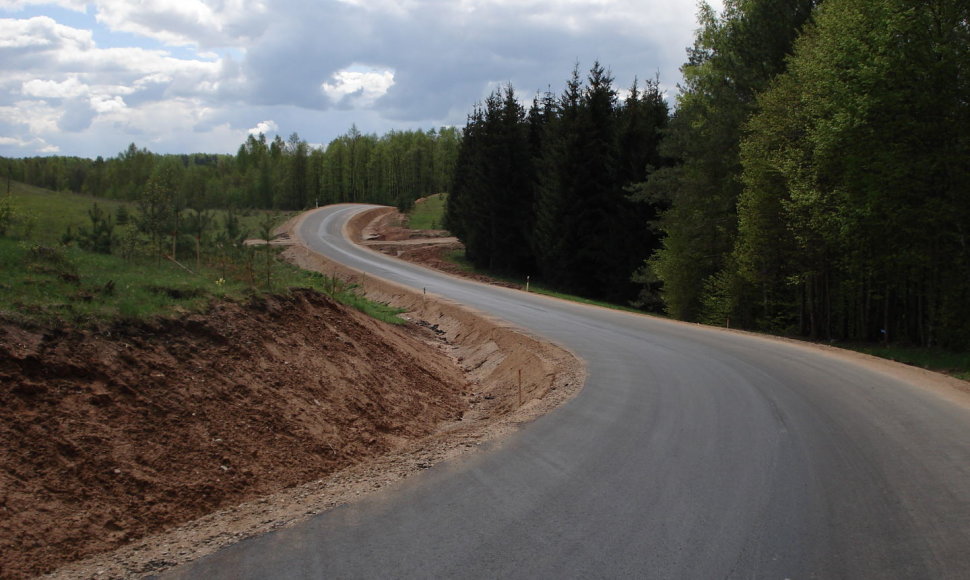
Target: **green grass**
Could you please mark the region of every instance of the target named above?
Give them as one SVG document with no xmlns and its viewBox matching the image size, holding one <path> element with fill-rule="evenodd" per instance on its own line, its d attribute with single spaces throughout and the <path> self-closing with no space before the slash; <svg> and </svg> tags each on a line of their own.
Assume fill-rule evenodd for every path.
<svg viewBox="0 0 970 580">
<path fill-rule="evenodd" d="M 579 303 L 607 308 L 609 309 L 654 316 L 658 314 L 650 313 L 632 307 L 598 300 L 590 299 L 557 291 L 546 287 L 540 284 L 530 284 L 530 292 Z"/>
<path fill-rule="evenodd" d="M 122 204 L 129 207 L 129 211 L 135 207 L 132 203 L 97 198 L 86 195 L 56 192 L 19 183 L 11 183 L 11 200 L 18 217 L 17 221 L 8 233 L 20 238 L 26 238 L 39 243 L 51 245 L 59 243 L 63 233 L 70 227 L 76 230 L 81 226 L 88 226 L 90 222 L 88 212 L 94 203 L 114 215 Z"/>
<path fill-rule="evenodd" d="M 68 193 L 59 193 L 14 183 L 9 200 L 14 207 L 15 220 L 0 239 L 0 315 L 10 319 L 34 323 L 88 325 L 149 318 L 205 309 L 213 300 L 242 299 L 261 293 L 283 293 L 292 288 L 310 288 L 330 295 L 338 301 L 386 322 L 402 324 L 401 310 L 365 299 L 357 287 L 291 265 L 278 258 L 279 247 L 264 247 L 212 250 L 198 266 L 193 253 L 182 251 L 179 258 L 183 265 L 145 255 L 146 241 L 140 244 L 141 251 L 127 260 L 116 254 L 99 254 L 60 244 L 63 233 L 69 228 L 89 227 L 88 211 L 94 202 L 113 214 L 125 203 Z M 239 212 L 240 224 L 250 237 L 258 237 L 261 223 L 271 216 L 278 225 L 293 215 L 257 211 Z M 225 212 L 216 211 L 219 228 Z M 134 205 L 129 204 L 129 212 L 135 213 Z"/>
<path fill-rule="evenodd" d="M 457 266 L 463 271 L 470 273 L 480 273 L 471 262 L 467 258 L 463 249 L 459 249 L 451 252 L 445 255 L 445 259 Z"/>
<path fill-rule="evenodd" d="M 398 315 L 407 311 L 401 308 L 393 307 L 386 303 L 378 302 L 368 299 L 361 294 L 356 286 L 350 286 L 332 295 L 339 302 L 355 309 L 371 317 L 384 322 L 396 325 L 402 325 L 407 322 Z"/>
<path fill-rule="evenodd" d="M 9 233 L 16 237 L 51 245 L 59 243 L 62 235 L 69 227 L 76 231 L 80 227 L 90 227 L 88 212 L 94 203 L 113 216 L 117 216 L 118 207 L 125 206 L 133 216 L 137 212 L 137 203 L 100 198 L 87 195 L 54 191 L 15 182 L 11 186 L 11 200 L 18 214 L 17 222 Z M 250 238 L 258 237 L 262 222 L 268 214 L 275 219 L 278 226 L 294 215 L 294 212 L 278 212 L 245 209 L 236 211 L 241 229 Z M 226 210 L 212 210 L 217 228 L 225 223 Z"/>
<path fill-rule="evenodd" d="M 584 304 L 622 311 L 641 314 L 648 314 L 643 311 L 632 307 L 583 297 L 562 292 L 530 279 L 528 283 L 529 292 Z M 445 258 L 465 272 L 483 275 L 506 283 L 515 285 L 525 289 L 527 280 L 522 278 L 514 278 L 486 270 L 476 268 L 466 257 L 463 250 L 457 250 L 446 255 Z"/>
<path fill-rule="evenodd" d="M 141 319 L 158 314 L 174 313 L 180 310 L 197 310 L 214 298 L 242 297 L 248 287 L 241 283 L 219 283 L 217 274 L 191 276 L 170 262 L 142 259 L 128 262 L 116 256 L 92 253 L 75 248 L 66 248 L 10 239 L 0 239 L 0 265 L 5 275 L 0 287 L 0 311 L 8 317 L 51 323 L 65 322 L 80 325 L 124 319 Z"/>
<path fill-rule="evenodd" d="M 447 194 L 442 193 L 429 196 L 423 202 L 415 204 L 408 217 L 408 228 L 418 230 L 431 230 L 443 228 L 443 221 L 447 197 Z"/>
<path fill-rule="evenodd" d="M 0 238 L 0 268 L 4 275 L 0 285 L 0 314 L 10 319 L 51 324 L 67 323 L 83 326 L 100 323 L 141 320 L 160 315 L 172 315 L 188 311 L 202 311 L 214 300 L 241 300 L 260 293 L 284 293 L 291 288 L 310 288 L 330 295 L 336 300 L 385 322 L 401 325 L 405 322 L 398 316 L 402 310 L 364 298 L 355 286 L 295 267 L 272 256 L 268 287 L 266 281 L 265 249 L 255 250 L 252 262 L 252 280 L 246 280 L 246 275 L 225 277 L 221 268 L 208 267 L 191 274 L 170 261 L 142 258 L 126 261 L 116 256 L 91 253 L 72 247 L 66 248 Z M 240 264 L 230 265 L 239 274 Z"/>
<path fill-rule="evenodd" d="M 970 353 L 960 353 L 933 347 L 924 347 L 889 345 L 889 346 L 866 344 L 845 343 L 835 345 L 840 347 L 934 371 L 943 372 L 964 380 L 970 381 Z"/>
</svg>

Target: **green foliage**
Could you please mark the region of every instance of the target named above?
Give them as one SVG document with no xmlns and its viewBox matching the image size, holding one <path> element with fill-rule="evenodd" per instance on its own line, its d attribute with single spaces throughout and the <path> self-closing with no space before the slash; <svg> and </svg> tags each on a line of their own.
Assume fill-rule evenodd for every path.
<svg viewBox="0 0 970 580">
<path fill-rule="evenodd" d="M 150 240 L 154 253 L 161 258 L 165 251 L 163 242 L 166 236 L 177 233 L 174 194 L 170 179 L 166 179 L 166 175 L 159 173 L 152 177 L 147 184 L 137 203 L 139 212 L 136 222 L 139 231 L 147 236 Z"/>
<path fill-rule="evenodd" d="M 505 272 L 529 270 L 533 264 L 529 250 L 530 244 L 533 171 L 524 110 L 512 87 L 508 85 L 488 97 L 483 105 L 470 116 L 456 170 L 456 177 L 449 200 L 448 225 L 464 241 L 468 258 L 478 266 Z"/>
<path fill-rule="evenodd" d="M 15 209 L 13 201 L 10 195 L 6 195 L 1 197 L 0 198 L 0 236 L 4 236 L 14 223 L 15 215 Z"/>
<path fill-rule="evenodd" d="M 762 111 L 752 119 L 743 147 L 745 192 L 740 206 L 741 232 L 736 252 L 745 277 L 763 292 L 762 317 L 784 310 L 799 321 L 799 331 L 810 336 L 876 340 L 901 339 L 920 344 L 970 345 L 967 300 L 970 295 L 970 256 L 965 240 L 970 208 L 966 201 L 970 178 L 966 160 L 970 154 L 970 103 L 967 6 L 951 0 L 918 7 L 898 0 L 832 0 L 819 8 L 815 25 L 799 40 L 788 70 L 761 97 Z"/>
<path fill-rule="evenodd" d="M 115 256 L 90 252 L 77 248 L 60 248 L 0 238 L 0 258 L 6 275 L 5 282 L 0 288 L 0 313 L 10 316 L 53 322 L 62 321 L 77 324 L 128 318 L 139 318 L 173 311 L 175 307 L 200 308 L 209 298 L 226 295 L 226 290 L 234 290 L 237 297 L 245 287 L 239 283 L 229 288 L 217 286 L 215 280 L 185 276 L 185 272 L 168 263 L 158 264 L 142 261 L 133 264 Z"/>
<path fill-rule="evenodd" d="M 273 231 L 278 220 L 276 216 L 269 214 L 265 214 L 259 224 L 258 236 L 265 242 L 262 248 L 262 252 L 265 258 L 264 265 L 265 265 L 264 272 L 265 289 L 271 291 L 273 287 L 273 272 L 274 250 L 271 243 L 273 237 Z"/>
<path fill-rule="evenodd" d="M 115 256 L 88 252 L 78 248 L 59 248 L 0 238 L 0 266 L 6 275 L 0 287 L 0 315 L 10 318 L 55 323 L 64 322 L 81 325 L 120 320 L 140 320 L 159 315 L 173 314 L 180 311 L 204 309 L 213 299 L 244 299 L 252 294 L 251 286 L 244 280 L 236 278 L 224 279 L 209 268 L 190 276 L 173 263 L 141 259 L 131 262 Z M 274 258 L 275 288 L 310 288 L 333 295 L 335 299 L 379 319 L 398 324 L 404 323 L 397 315 L 402 311 L 364 298 L 356 286 L 342 281 L 333 281 L 321 275 L 304 271 Z"/>
<path fill-rule="evenodd" d="M 744 124 L 757 109 L 756 95 L 766 87 L 773 77 L 785 70 L 785 59 L 795 38 L 811 13 L 816 0 L 728 0 L 721 16 L 705 3 L 699 11 L 699 28 L 687 62 L 682 68 L 684 83 L 677 98 L 677 111 L 663 140 L 660 151 L 678 163 L 656 171 L 636 192 L 641 199 L 665 200 L 672 207 L 662 215 L 658 227 L 665 236 L 664 246 L 651 260 L 653 270 L 663 282 L 663 297 L 670 315 L 696 321 L 703 311 L 705 282 L 727 267 L 734 249 L 738 221 L 736 209 L 741 192 L 740 144 Z"/>
<path fill-rule="evenodd" d="M 115 241 L 114 230 L 114 222 L 111 216 L 95 203 L 87 212 L 91 223 L 90 228 L 79 228 L 77 238 L 79 246 L 85 250 L 103 254 L 110 254 Z"/>
<path fill-rule="evenodd" d="M 449 187 L 461 137 L 458 129 L 446 127 L 424 131 L 394 131 L 382 137 L 363 134 L 355 127 L 323 148 L 313 148 L 295 133 L 285 141 L 277 135 L 271 142 L 263 135 L 250 135 L 235 155 L 157 155 L 132 144 L 116 157 L 91 159 L 52 157 L 17 159 L 0 159 L 12 179 L 57 191 L 68 191 L 127 201 L 138 201 L 145 197 L 147 184 L 152 181 L 157 189 L 176 202 L 174 220 L 186 209 L 202 210 L 228 207 L 295 210 L 337 202 L 365 202 L 396 205 L 405 210 L 419 197 L 444 191 Z"/>
<path fill-rule="evenodd" d="M 398 315 L 407 311 L 404 309 L 393 307 L 388 304 L 371 300 L 365 297 L 362 290 L 356 285 L 344 283 L 338 280 L 333 280 L 331 287 L 330 295 L 338 301 L 376 319 L 391 324 L 402 325 L 407 322 Z"/>
<path fill-rule="evenodd" d="M 558 101 L 550 92 L 535 98 L 528 113 L 523 109 L 510 85 L 494 93 L 470 114 L 464 133 L 446 214 L 446 226 L 465 243 L 467 258 L 479 268 L 508 274 L 541 276 L 546 282 L 576 294 L 625 302 L 635 298 L 638 288 L 629 278 L 657 244 L 656 233 L 647 226 L 659 209 L 653 203 L 633 201 L 626 190 L 663 161 L 656 150 L 661 128 L 667 123 L 668 111 L 657 82 L 647 83 L 643 92 L 635 83 L 628 98 L 620 103 L 610 73 L 597 62 L 582 80 L 577 68 Z"/>
<path fill-rule="evenodd" d="M 118 207 L 115 218 L 115 223 L 119 226 L 124 226 L 128 225 L 131 220 L 130 214 L 127 206 L 123 205 Z"/>
</svg>

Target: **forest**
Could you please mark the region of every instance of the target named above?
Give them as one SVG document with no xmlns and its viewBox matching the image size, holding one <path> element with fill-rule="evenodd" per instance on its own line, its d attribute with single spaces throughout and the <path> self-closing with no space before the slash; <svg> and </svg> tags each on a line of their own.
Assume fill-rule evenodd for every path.
<svg viewBox="0 0 970 580">
<path fill-rule="evenodd" d="M 663 283 L 664 301 L 673 316 L 718 324 L 729 318 L 740 326 L 825 339 L 897 342 L 970 348 L 970 248 L 967 237 L 970 224 L 970 4 L 949 0 L 915 3 L 896 0 L 730 1 L 721 17 L 702 10 L 701 29 L 684 70 L 686 84 L 678 97 L 678 113 L 665 140 L 667 154 L 680 159 L 679 164 L 651 177 L 644 189 L 669 196 L 673 206 L 661 219 L 665 245 L 646 265 Z"/>
<path fill-rule="evenodd" d="M 896 343 L 966 349 L 970 343 L 970 4 L 955 0 L 915 3 L 897 0 L 727 0 L 721 14 L 702 4 L 694 43 L 681 70 L 684 76 L 670 116 L 655 83 L 619 102 L 609 74 L 597 64 L 582 82 L 575 72 L 560 97 L 538 96 L 527 113 L 517 106 L 511 86 L 493 95 L 469 114 L 450 200 L 448 224 L 468 244 L 468 257 L 478 265 L 521 274 L 537 273 L 549 281 L 586 296 L 623 300 L 682 319 L 822 339 Z"/>
<path fill-rule="evenodd" d="M 177 205 L 199 211 L 217 208 L 297 210 L 339 202 L 365 202 L 395 205 L 406 211 L 418 197 L 448 190 L 461 137 L 457 129 L 445 127 L 438 130 L 393 131 L 381 137 L 362 133 L 353 126 L 347 133 L 333 140 L 325 147 L 312 147 L 295 133 L 286 140 L 277 135 L 270 141 L 262 134 L 249 136 L 234 156 L 206 154 L 159 155 L 133 144 L 115 157 L 90 159 L 67 157 L 0 158 L 0 174 L 7 179 L 57 191 L 67 191 L 111 199 L 137 201 L 143 198 L 150 182 L 161 183 Z"/>
</svg>

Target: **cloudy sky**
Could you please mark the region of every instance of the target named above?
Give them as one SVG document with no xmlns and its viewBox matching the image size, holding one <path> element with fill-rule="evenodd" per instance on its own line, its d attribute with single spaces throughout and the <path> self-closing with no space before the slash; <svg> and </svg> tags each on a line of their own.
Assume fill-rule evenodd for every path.
<svg viewBox="0 0 970 580">
<path fill-rule="evenodd" d="M 547 88 L 559 93 L 577 61 L 584 72 L 597 59 L 612 71 L 619 87 L 657 74 L 672 99 L 696 24 L 695 0 L 0 0 L 0 156 L 16 157 L 42 155 L 114 156 L 133 142 L 158 153 L 234 152 L 251 131 L 286 137 L 295 132 L 312 144 L 325 144 L 354 125 L 366 133 L 463 124 L 471 106 L 503 83 L 511 82 L 524 98 Z"/>
</svg>

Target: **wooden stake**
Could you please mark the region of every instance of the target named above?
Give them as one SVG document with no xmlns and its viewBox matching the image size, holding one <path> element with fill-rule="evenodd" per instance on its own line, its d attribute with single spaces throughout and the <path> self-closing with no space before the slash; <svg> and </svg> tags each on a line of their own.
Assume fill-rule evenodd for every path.
<svg viewBox="0 0 970 580">
<path fill-rule="evenodd" d="M 180 263 L 171 256 L 165 255 L 164 258 L 172 262 L 187 272 L 191 274 L 195 275 L 195 272 Z"/>
</svg>

